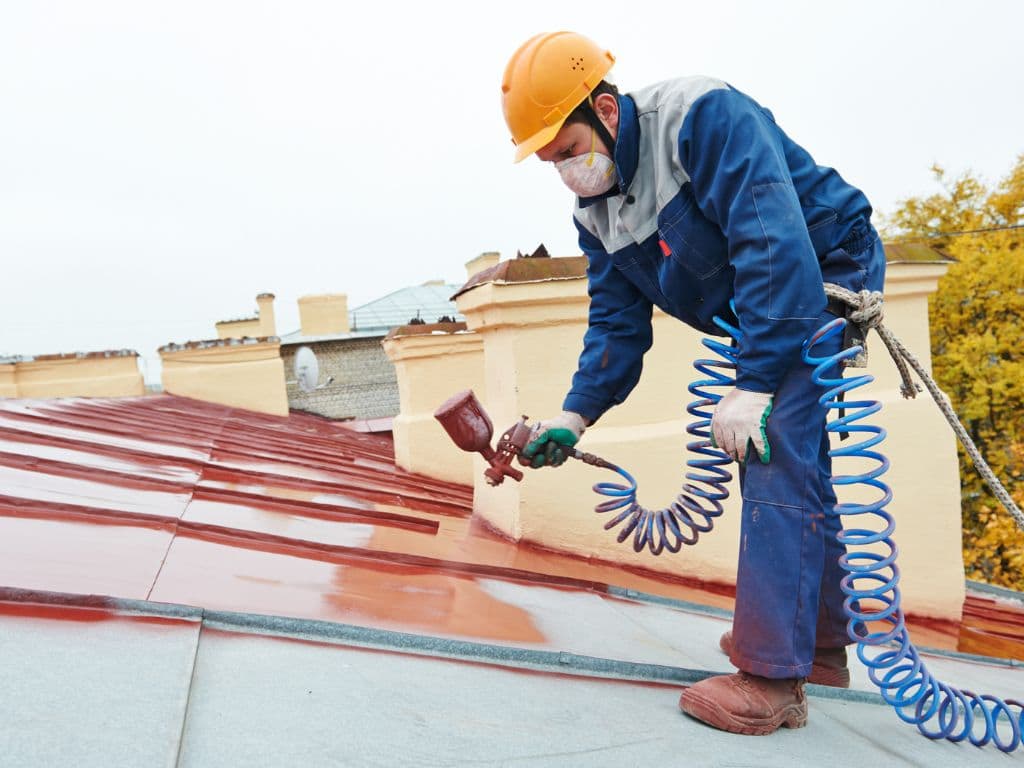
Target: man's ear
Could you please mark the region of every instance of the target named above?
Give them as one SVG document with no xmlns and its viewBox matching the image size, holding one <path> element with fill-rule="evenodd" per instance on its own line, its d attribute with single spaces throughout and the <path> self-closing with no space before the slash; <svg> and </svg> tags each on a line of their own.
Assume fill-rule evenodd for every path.
<svg viewBox="0 0 1024 768">
<path fill-rule="evenodd" d="M 617 130 L 619 122 L 619 116 L 618 101 L 614 95 L 607 93 L 602 93 L 594 99 L 593 104 L 594 111 L 602 120 L 608 128 L 613 137 L 617 136 Z"/>
</svg>

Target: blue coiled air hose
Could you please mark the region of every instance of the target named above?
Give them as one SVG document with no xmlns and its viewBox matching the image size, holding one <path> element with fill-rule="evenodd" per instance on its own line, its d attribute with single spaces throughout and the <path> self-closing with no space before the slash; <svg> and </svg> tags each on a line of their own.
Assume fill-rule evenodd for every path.
<svg viewBox="0 0 1024 768">
<path fill-rule="evenodd" d="M 687 390 L 698 398 L 687 406 L 687 412 L 697 419 L 687 426 L 686 432 L 695 439 L 686 444 L 687 450 L 698 457 L 687 460 L 688 472 L 681 492 L 669 506 L 659 510 L 647 510 L 636 501 L 637 485 L 631 473 L 607 461 L 603 465 L 617 472 L 625 478 L 627 485 L 611 482 L 599 482 L 592 487 L 595 492 L 610 498 L 596 506 L 595 511 L 602 514 L 619 512 L 603 526 L 607 531 L 623 525 L 616 538 L 621 544 L 632 534 L 634 551 L 639 552 L 646 547 L 656 556 L 666 549 L 674 553 L 679 552 L 683 544 L 694 545 L 701 534 L 712 530 L 715 520 L 724 510 L 722 502 L 730 494 L 726 486 L 733 476 L 725 467 L 732 460 L 722 451 L 711 447 L 710 434 L 711 411 L 705 409 L 721 400 L 721 395 L 707 388 L 735 385 L 735 377 L 728 372 L 736 369 L 736 347 L 706 337 L 703 342 L 719 359 L 698 359 L 692 365 L 704 377 L 690 384 Z M 713 321 L 737 343 L 742 336 L 739 329 L 715 317 Z"/>
<path fill-rule="evenodd" d="M 886 439 L 886 430 L 863 421 L 882 409 L 878 401 L 845 399 L 846 394 L 873 381 L 869 375 L 846 378 L 838 375 L 842 362 L 863 352 L 856 346 L 826 357 L 813 357 L 813 346 L 843 332 L 846 321 L 838 318 L 822 326 L 804 345 L 804 362 L 814 366 L 813 379 L 826 390 L 820 400 L 828 412 L 839 410 L 841 415 L 827 423 L 828 432 L 866 435 L 861 441 L 830 450 L 830 457 L 866 459 L 874 463 L 874 468 L 857 475 L 832 475 L 833 486 L 862 485 L 877 491 L 878 500 L 867 504 L 838 503 L 829 515 L 873 516 L 881 521 L 880 531 L 865 527 L 844 529 L 837 538 L 848 550 L 839 561 L 846 574 L 842 581 L 848 634 L 873 683 L 902 720 L 915 726 L 927 738 L 969 742 L 979 747 L 991 743 L 1006 753 L 1021 747 L 1024 724 L 1024 704 L 1016 700 L 978 694 L 943 683 L 931 675 L 909 636 L 900 602 L 898 550 L 891 537 L 896 523 L 885 507 L 893 498 L 890 487 L 879 478 L 888 470 L 889 459 L 873 449 Z M 669 506 L 657 511 L 645 509 L 636 501 L 637 483 L 627 471 L 609 462 L 602 464 L 625 477 L 627 485 L 604 481 L 594 485 L 595 492 L 611 498 L 594 508 L 599 513 L 619 512 L 603 526 L 609 530 L 623 526 L 616 539 L 622 543 L 632 534 L 634 551 L 678 552 L 683 544 L 691 545 L 712 528 L 714 519 L 722 514 L 731 474 L 725 467 L 731 459 L 710 445 L 710 410 L 722 397 L 708 387 L 733 386 L 737 348 L 709 338 L 702 341 L 719 359 L 697 359 L 693 365 L 703 377 L 690 385 L 689 392 L 697 397 L 686 409 L 695 419 L 686 430 L 695 439 L 687 444 L 687 450 L 699 456 L 686 461 L 689 468 L 683 490 Z M 741 330 L 715 317 L 715 323 L 739 343 Z"/>
<path fill-rule="evenodd" d="M 1024 726 L 1024 706 L 1019 701 L 978 694 L 943 683 L 933 676 L 910 640 L 900 602 L 900 572 L 896 562 L 898 550 L 891 537 L 896 523 L 886 507 L 893 497 L 890 487 L 880 478 L 889 468 L 889 460 L 875 449 L 887 437 L 884 428 L 863 422 L 882 408 L 878 401 L 840 399 L 850 392 L 875 380 L 869 374 L 846 378 L 839 375 L 841 362 L 862 352 L 857 346 L 823 358 L 812 355 L 816 344 L 843 332 L 846 321 L 838 318 L 822 326 L 804 345 L 804 361 L 815 367 L 812 379 L 826 390 L 819 401 L 829 411 L 840 410 L 840 416 L 827 422 L 829 433 L 843 432 L 862 437 L 858 442 L 830 450 L 830 457 L 868 459 L 873 468 L 860 474 L 832 475 L 833 486 L 861 485 L 871 488 L 876 500 L 865 504 L 839 503 L 829 514 L 856 517 L 862 527 L 843 529 L 836 538 L 849 550 L 839 561 L 846 573 L 840 585 L 847 596 L 843 607 L 848 618 L 847 631 L 869 673 L 869 677 L 903 721 L 915 725 L 925 737 L 959 742 L 966 739 L 979 748 L 990 742 L 1005 753 L 1020 748 Z"/>
</svg>

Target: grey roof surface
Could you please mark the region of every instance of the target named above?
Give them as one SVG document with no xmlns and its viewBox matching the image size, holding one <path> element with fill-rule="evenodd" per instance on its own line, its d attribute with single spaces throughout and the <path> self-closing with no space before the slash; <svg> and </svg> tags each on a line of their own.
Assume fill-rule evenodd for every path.
<svg viewBox="0 0 1024 768">
<path fill-rule="evenodd" d="M 503 600 L 530 608 L 549 640 L 545 647 L 473 642 L 318 621 L 213 611 L 143 601 L 107 600 L 105 610 L 61 607 L 60 617 L 0 614 L 0 650 L 7 710 L 0 740 L 3 765 L 75 766 L 625 766 L 685 764 L 703 766 L 917 766 L 1006 765 L 1007 757 L 992 749 L 927 741 L 871 693 L 810 687 L 810 722 L 806 728 L 754 739 L 715 731 L 679 713 L 676 703 L 681 686 L 732 667 L 717 649 L 717 637 L 729 624 L 727 612 L 673 601 L 582 594 L 492 579 L 485 587 Z M 928 663 L 942 663 L 954 683 L 999 694 L 1021 689 L 1024 673 L 1021 667 L 929 652 Z M 38 600 L 81 600 L 41 594 Z M 81 621 L 68 620 L 68 611 L 81 611 Z"/>
<path fill-rule="evenodd" d="M 0 617 L 0 682 L 4 704 L 0 708 L 0 766 L 53 766 L 175 766 L 200 632 L 200 618 L 155 624 L 128 616 L 99 621 L 80 611 L 87 623 L 48 618 Z"/>
</svg>

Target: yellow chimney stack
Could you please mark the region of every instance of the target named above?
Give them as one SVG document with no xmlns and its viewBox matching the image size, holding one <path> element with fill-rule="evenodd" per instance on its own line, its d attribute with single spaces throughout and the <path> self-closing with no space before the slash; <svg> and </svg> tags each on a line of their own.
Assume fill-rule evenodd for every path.
<svg viewBox="0 0 1024 768">
<path fill-rule="evenodd" d="M 467 279 L 471 278 L 476 274 L 489 268 L 494 266 L 500 262 L 500 253 L 495 251 L 482 253 L 465 264 L 467 272 Z"/>
<path fill-rule="evenodd" d="M 346 294 L 323 294 L 299 297 L 298 304 L 300 317 L 301 333 L 305 336 L 320 336 L 345 334 L 350 331 Z"/>
<path fill-rule="evenodd" d="M 258 294 L 256 298 L 258 310 L 259 329 L 258 334 L 261 337 L 267 337 L 276 336 L 276 323 L 274 309 L 274 294 L 266 292 Z"/>
</svg>

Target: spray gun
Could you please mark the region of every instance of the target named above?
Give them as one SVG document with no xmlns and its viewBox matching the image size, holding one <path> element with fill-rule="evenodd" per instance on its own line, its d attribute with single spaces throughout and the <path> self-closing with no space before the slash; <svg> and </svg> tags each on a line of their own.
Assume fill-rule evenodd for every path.
<svg viewBox="0 0 1024 768">
<path fill-rule="evenodd" d="M 518 482 L 522 480 L 524 474 L 512 466 L 512 462 L 521 455 L 535 431 L 527 425 L 527 415 L 503 432 L 494 449 L 490 445 L 493 435 L 492 422 L 472 390 L 463 390 L 447 400 L 435 411 L 434 415 L 458 447 L 465 451 L 480 453 L 490 466 L 484 472 L 488 485 L 499 486 L 507 475 Z M 614 465 L 594 455 L 569 448 L 568 455 L 596 467 L 615 469 Z"/>
<path fill-rule="evenodd" d="M 647 547 L 655 556 L 664 551 L 679 552 L 683 544 L 694 545 L 700 534 L 712 531 L 714 519 L 725 510 L 721 502 L 729 495 L 726 486 L 732 475 L 722 467 L 731 461 L 722 451 L 711 447 L 707 429 L 711 419 L 706 418 L 687 430 L 700 439 L 687 445 L 700 456 L 689 461 L 694 471 L 688 473 L 682 491 L 671 504 L 661 509 L 648 509 L 637 503 L 637 482 L 630 473 L 621 467 L 595 455 L 564 446 L 567 455 L 592 466 L 613 471 L 622 477 L 625 482 L 601 481 L 592 486 L 594 492 L 607 498 L 595 506 L 595 512 L 608 517 L 603 527 L 607 530 L 619 529 L 616 537 L 619 544 L 632 537 L 632 547 L 637 553 Z M 527 466 L 531 461 L 521 453 L 537 434 L 537 428 L 528 426 L 526 415 L 502 433 L 495 448 L 490 447 L 493 434 L 492 422 L 472 390 L 464 390 L 448 398 L 433 414 L 457 446 L 465 451 L 480 453 L 490 466 L 484 472 L 488 485 L 498 486 L 508 477 L 521 482 L 524 474 L 512 466 L 514 459 Z M 718 395 L 703 389 L 691 387 L 691 391 L 700 397 L 695 406 L 701 408 L 718 400 Z M 706 374 L 718 378 L 699 382 L 695 386 L 732 382 L 727 376 L 705 368 Z M 725 356 L 734 353 L 733 347 L 710 340 L 711 347 Z M 690 408 L 692 415 L 706 417 L 710 414 Z"/>
</svg>

